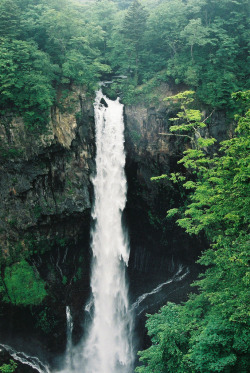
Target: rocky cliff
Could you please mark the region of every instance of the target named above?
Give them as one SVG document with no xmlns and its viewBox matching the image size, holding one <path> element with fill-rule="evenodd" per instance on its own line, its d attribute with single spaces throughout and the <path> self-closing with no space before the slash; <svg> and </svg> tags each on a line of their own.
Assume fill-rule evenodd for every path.
<svg viewBox="0 0 250 373">
<path fill-rule="evenodd" d="M 48 126 L 43 132 L 29 129 L 25 125 L 21 118 L 2 118 L 0 132 L 3 157 L 1 161 L 1 243 L 7 251 L 10 241 L 23 238 L 24 232 L 35 230 L 49 237 L 54 237 L 60 235 L 60 222 L 81 214 L 90 208 L 90 183 L 89 178 L 90 170 L 93 166 L 94 144 L 93 112 L 90 100 L 86 101 L 83 95 L 75 90 L 75 106 L 67 113 L 67 105 L 64 114 L 55 106 L 51 112 L 51 120 Z M 67 235 L 73 236 L 71 223 L 68 228 Z"/>
<path fill-rule="evenodd" d="M 9 264 L 19 262 L 23 256 L 32 267 L 36 276 L 43 279 L 46 283 L 47 296 L 42 304 L 31 308 L 6 304 L 2 305 L 1 330 L 1 342 L 16 344 L 17 349 L 26 343 L 22 340 L 27 338 L 36 345 L 39 338 L 48 349 L 54 351 L 62 351 L 66 338 L 65 321 L 65 308 L 67 304 L 75 304 L 74 310 L 81 308 L 88 295 L 89 287 L 89 246 L 90 214 L 92 191 L 90 176 L 94 169 L 94 124 L 92 99 L 87 97 L 79 89 L 74 89 L 65 101 L 60 100 L 61 106 L 52 108 L 50 122 L 44 130 L 27 128 L 22 118 L 13 117 L 1 118 L 0 125 L 1 150 L 0 171 L 0 224 L 1 272 L 3 279 L 6 260 Z M 20 346 L 17 337 L 21 339 Z"/>
<path fill-rule="evenodd" d="M 179 251 L 182 258 L 193 261 L 197 254 L 194 249 L 190 251 L 188 242 L 189 238 L 180 230 L 176 226 L 172 221 L 165 219 L 166 211 L 179 203 L 182 204 L 185 198 L 184 191 L 166 180 L 155 182 L 150 181 L 151 177 L 178 171 L 186 172 L 177 161 L 182 157 L 183 151 L 187 149 L 191 146 L 188 139 L 176 136 L 170 132 L 169 128 L 172 123 L 169 119 L 176 116 L 178 109 L 164 100 L 165 97 L 174 95 L 180 90 L 185 90 L 185 87 L 170 87 L 166 85 L 162 85 L 159 89 L 158 101 L 157 106 L 143 105 L 125 106 L 127 165 L 128 181 L 129 181 L 128 208 L 133 216 L 139 214 L 137 229 L 137 235 L 139 231 L 151 232 L 153 235 L 150 245 L 157 241 L 162 246 L 170 253 L 176 253 Z M 211 109 L 203 108 L 204 117 L 209 117 L 208 125 L 203 134 L 208 137 L 214 137 L 219 141 L 229 137 L 233 128 L 227 122 L 226 117 L 224 112 L 219 112 L 211 113 Z M 138 228 L 139 224 L 141 224 L 141 229 Z M 148 223 L 151 227 L 147 228 Z"/>
</svg>

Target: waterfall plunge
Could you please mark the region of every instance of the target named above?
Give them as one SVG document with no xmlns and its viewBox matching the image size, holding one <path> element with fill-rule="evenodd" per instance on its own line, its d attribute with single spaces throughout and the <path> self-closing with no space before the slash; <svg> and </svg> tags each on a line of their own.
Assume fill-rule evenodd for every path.
<svg viewBox="0 0 250 373">
<path fill-rule="evenodd" d="M 92 322 L 89 329 L 89 333 L 84 346 L 84 373 L 131 373 L 133 360 L 132 343 L 132 317 L 129 309 L 125 270 L 129 257 L 129 250 L 123 230 L 122 223 L 122 212 L 125 206 L 127 185 L 124 170 L 125 163 L 124 140 L 123 105 L 119 103 L 119 100 L 111 101 L 98 90 L 95 103 L 96 141 L 96 175 L 93 180 L 95 196 L 95 203 L 91 214 L 96 224 L 92 231 L 92 245 L 93 255 L 91 284 L 94 308 Z M 107 102 L 107 107 L 101 104 L 102 98 Z"/>
</svg>

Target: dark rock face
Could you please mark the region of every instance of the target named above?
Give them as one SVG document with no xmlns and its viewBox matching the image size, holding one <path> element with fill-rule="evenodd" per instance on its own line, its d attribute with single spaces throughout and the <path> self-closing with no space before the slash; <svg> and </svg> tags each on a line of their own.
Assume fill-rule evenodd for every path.
<svg viewBox="0 0 250 373">
<path fill-rule="evenodd" d="M 0 160 L 0 242 L 1 254 L 3 258 L 11 257 L 13 262 L 19 261 L 18 252 L 30 251 L 27 260 L 40 275 L 45 282 L 48 295 L 41 306 L 35 306 L 31 309 L 8 305 L 3 305 L 0 320 L 1 337 L 0 342 L 16 347 L 25 345 L 24 334 L 30 340 L 40 340 L 40 343 L 33 343 L 33 355 L 40 349 L 44 349 L 48 352 L 62 352 L 66 342 L 66 318 L 65 311 L 66 305 L 71 305 L 75 323 L 80 326 L 75 329 L 74 339 L 78 340 L 82 333 L 81 325 L 82 319 L 81 310 L 89 294 L 89 279 L 90 257 L 89 248 L 90 216 L 92 193 L 90 178 L 95 169 L 94 159 L 95 147 L 92 99 L 87 100 L 82 92 L 76 90 L 72 92 L 75 104 L 72 113 L 66 110 L 61 113 L 57 107 L 52 110 L 50 123 L 45 133 L 39 134 L 27 129 L 20 118 L 2 118 L 0 130 L 1 142 L 6 150 L 10 149 L 21 150 L 19 155 L 12 153 Z"/>
<path fill-rule="evenodd" d="M 91 208 L 90 196 L 91 188 L 89 176 L 94 167 L 94 140 L 93 117 L 91 103 L 87 102 L 85 106 L 80 107 L 80 100 L 77 109 L 78 120 L 75 119 L 75 115 L 63 115 L 57 109 L 53 111 L 50 126 L 45 134 L 31 143 L 25 141 L 29 137 L 35 137 L 34 133 L 30 133 L 19 120 L 15 118 L 8 124 L 12 135 L 8 145 L 22 148 L 22 153 L 20 157 L 12 159 L 11 158 L 1 164 L 1 193 L 1 240 L 8 248 L 8 240 L 15 240 L 23 236 L 23 232 L 34 229 L 38 230 L 42 229 L 48 235 L 57 235 L 58 226 L 54 231 L 54 223 L 57 217 L 61 220 L 84 213 Z M 6 132 L 2 129 L 1 137 L 8 142 Z M 27 134 L 21 138 L 19 134 L 23 131 Z"/>
<path fill-rule="evenodd" d="M 167 210 L 182 204 L 185 198 L 185 192 L 165 180 L 153 182 L 149 179 L 153 176 L 174 172 L 186 172 L 177 162 L 182 156 L 183 151 L 191 145 L 180 137 L 163 135 L 169 132 L 171 122 L 167 120 L 177 114 L 171 107 L 162 102 L 158 108 L 140 105 L 125 107 L 127 164 L 126 168 L 128 180 L 128 200 L 126 210 L 126 217 L 130 238 L 131 253 L 129 267 L 129 274 L 132 304 L 143 294 L 151 293 L 160 284 L 170 281 L 156 294 L 146 295 L 145 299 L 138 307 L 135 312 L 139 349 L 148 347 L 150 343 L 145 330 L 146 313 L 153 313 L 158 311 L 160 307 L 170 301 L 179 303 L 186 300 L 188 293 L 195 290 L 189 286 L 196 278 L 201 268 L 195 263 L 200 253 L 207 245 L 203 236 L 192 238 L 176 225 L 174 220 L 165 218 Z M 230 136 L 231 127 L 226 124 L 225 114 L 221 111 L 212 114 L 208 127 L 203 135 L 215 137 L 220 141 Z M 164 96 L 169 96 L 174 93 L 167 89 Z M 174 277 L 183 266 L 180 276 Z M 205 116 L 211 114 L 203 112 Z"/>
<path fill-rule="evenodd" d="M 169 118 L 174 117 L 176 113 L 173 108 L 164 102 L 160 102 L 159 107 L 146 107 L 141 105 L 125 107 L 127 163 L 126 167 L 128 179 L 128 200 L 126 213 L 131 233 L 131 242 L 135 241 L 137 245 L 162 247 L 154 250 L 154 256 L 157 250 L 163 255 L 162 248 L 171 255 L 180 256 L 182 261 L 193 263 L 197 256 L 196 245 L 200 247 L 200 243 L 195 244 L 172 220 L 166 220 L 166 211 L 171 208 L 183 203 L 186 197 L 183 190 L 165 179 L 158 182 L 150 181 L 151 177 L 174 172 L 180 172 L 185 173 L 185 169 L 178 162 L 184 151 L 190 147 L 189 141 L 182 137 L 168 135 L 170 132 L 169 128 L 171 124 Z M 202 135 L 215 137 L 219 142 L 229 137 L 233 128 L 227 124 L 224 112 L 215 112 L 210 118 L 209 124 Z M 165 96 L 169 96 L 173 93 L 167 86 Z M 211 114 L 204 111 L 204 116 Z"/>
<path fill-rule="evenodd" d="M 106 107 L 108 107 L 108 105 L 104 98 L 102 98 L 100 102 L 100 103 Z"/>
</svg>

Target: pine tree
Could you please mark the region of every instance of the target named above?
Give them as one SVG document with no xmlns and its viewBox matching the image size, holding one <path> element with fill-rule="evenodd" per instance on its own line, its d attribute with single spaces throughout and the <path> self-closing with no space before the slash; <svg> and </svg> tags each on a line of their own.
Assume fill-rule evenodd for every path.
<svg viewBox="0 0 250 373">
<path fill-rule="evenodd" d="M 139 53 L 141 48 L 142 42 L 146 27 L 146 23 L 148 15 L 145 9 L 138 0 L 135 0 L 129 8 L 124 20 L 122 31 L 126 40 L 133 45 L 135 51 L 136 57 L 136 72 L 135 70 L 136 79 L 137 81 L 138 71 L 139 57 Z"/>
</svg>

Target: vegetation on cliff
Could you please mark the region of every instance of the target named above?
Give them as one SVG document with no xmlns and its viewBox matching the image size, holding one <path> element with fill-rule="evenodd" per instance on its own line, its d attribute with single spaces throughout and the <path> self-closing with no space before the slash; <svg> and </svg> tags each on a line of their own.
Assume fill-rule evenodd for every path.
<svg viewBox="0 0 250 373">
<path fill-rule="evenodd" d="M 35 272 L 34 268 L 28 264 L 28 262 L 23 259 L 21 261 L 5 269 L 4 278 L 0 278 L 0 293 L 2 289 L 3 297 L 3 301 L 10 302 L 16 305 L 34 305 L 39 304 L 43 300 L 46 295 L 45 284 L 41 279 L 38 272 Z"/>
<path fill-rule="evenodd" d="M 181 101 L 182 110 L 174 120 L 175 124 L 171 129 L 178 134 L 186 133 L 194 142 L 193 147 L 185 151 L 183 157 L 179 162 L 184 164 L 185 168 L 193 177 L 173 174 L 169 177 L 172 181 L 181 180 L 184 188 L 190 191 L 186 205 L 179 209 L 175 208 L 168 212 L 169 217 L 179 213 L 177 222 L 187 233 L 197 235 L 203 231 L 211 244 L 210 248 L 203 252 L 198 262 L 208 268 L 194 284 L 199 290 L 198 294 L 192 294 L 186 304 L 178 305 L 170 303 L 162 308 L 158 314 L 149 316 L 147 323 L 148 332 L 152 340 L 152 347 L 139 353 L 144 365 L 136 369 L 137 373 L 156 372 L 186 372 L 233 372 L 238 371 L 245 373 L 249 371 L 249 350 L 250 346 L 249 323 L 249 221 L 250 189 L 249 185 L 250 137 L 250 91 L 234 94 L 234 99 L 243 101 L 246 114 L 237 116 L 238 123 L 234 135 L 231 139 L 222 142 L 218 153 L 210 152 L 209 148 L 216 139 L 201 137 L 201 130 L 205 125 L 201 113 L 188 107 L 191 102 L 192 92 L 181 93 L 171 99 Z"/>
<path fill-rule="evenodd" d="M 16 363 L 12 360 L 11 359 L 9 364 L 4 364 L 0 366 L 0 372 L 3 373 L 11 373 L 15 371 L 17 366 L 17 363 Z"/>
</svg>

